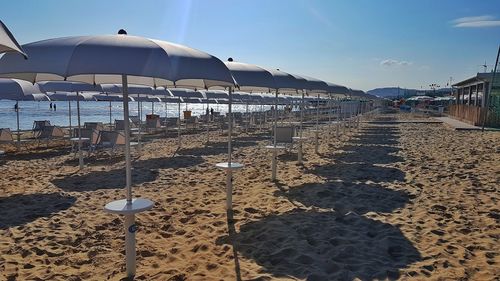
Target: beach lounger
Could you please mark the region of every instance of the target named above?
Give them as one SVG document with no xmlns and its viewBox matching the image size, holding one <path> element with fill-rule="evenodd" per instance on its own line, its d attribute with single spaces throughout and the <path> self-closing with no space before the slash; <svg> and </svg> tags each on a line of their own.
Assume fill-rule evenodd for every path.
<svg viewBox="0 0 500 281">
<path fill-rule="evenodd" d="M 196 129 L 198 124 L 198 117 L 194 116 L 188 117 L 190 118 L 185 119 L 185 123 L 186 129 L 192 128 L 190 129 Z"/>
<path fill-rule="evenodd" d="M 38 136 L 45 127 L 50 126 L 51 126 L 50 121 L 46 120 L 43 120 L 39 121 L 34 121 L 32 129 L 33 137 L 35 138 L 39 137 Z"/>
<path fill-rule="evenodd" d="M 97 140 L 93 150 L 109 149 L 112 155 L 119 147 L 125 145 L 125 136 L 123 132 L 113 131 L 100 131 L 98 134 Z M 131 145 L 133 144 L 132 142 Z"/>
<path fill-rule="evenodd" d="M 276 127 L 276 140 L 277 144 L 282 145 L 291 149 L 293 144 L 293 137 L 295 136 L 294 127 L 290 126 L 285 126 L 287 127 Z M 273 131 L 273 135 L 274 137 L 274 133 Z"/>
<path fill-rule="evenodd" d="M 81 138 L 90 139 L 87 141 L 83 141 L 82 144 L 82 148 L 84 149 L 88 149 L 88 153 L 90 154 L 97 144 L 98 139 L 99 135 L 99 131 L 95 129 L 89 128 L 85 128 L 77 129 L 79 128 L 74 128 L 74 130 L 73 134 L 74 138 L 79 138 L 80 135 L 79 132 L 81 133 Z M 73 142 L 72 145 L 72 151 L 75 152 L 78 144 L 78 142 Z"/>
<path fill-rule="evenodd" d="M 37 140 L 39 144 L 43 141 L 46 141 L 47 146 L 47 148 L 50 141 L 58 139 L 63 139 L 65 135 L 64 131 L 61 127 L 55 126 L 45 126 L 39 133 L 35 139 Z"/>
<path fill-rule="evenodd" d="M 102 122 L 85 122 L 84 124 L 84 128 L 90 129 L 94 129 L 98 131 L 104 130 L 104 126 Z"/>
</svg>

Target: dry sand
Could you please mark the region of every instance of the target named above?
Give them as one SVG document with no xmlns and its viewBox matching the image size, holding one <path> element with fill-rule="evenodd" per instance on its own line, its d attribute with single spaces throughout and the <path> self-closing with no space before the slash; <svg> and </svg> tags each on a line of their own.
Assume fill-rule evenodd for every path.
<svg viewBox="0 0 500 281">
<path fill-rule="evenodd" d="M 137 280 L 383 280 L 388 279 L 417 280 L 496 280 L 500 274 L 500 206 L 500 132 L 454 132 L 440 124 L 399 124 L 392 121 L 407 117 L 400 115 L 385 115 L 377 117 L 386 123 L 364 123 L 358 133 L 336 139 L 323 137 L 318 156 L 311 144 L 305 145 L 305 166 L 296 165 L 296 154 L 284 154 L 279 157 L 278 184 L 270 181 L 270 154 L 264 147 L 268 136 L 239 134 L 235 143 L 235 158 L 247 166 L 234 177 L 234 197 L 235 223 L 227 225 L 225 208 L 225 173 L 214 168 L 214 164 L 225 160 L 225 137 L 212 132 L 212 146 L 204 147 L 205 135 L 184 136 L 184 148 L 175 155 L 175 139 L 154 139 L 146 144 L 142 155 L 134 157 L 134 195 L 154 200 L 154 210 L 138 215 L 137 251 L 138 257 Z M 9 154 L 0 165 L 0 280 L 121 280 L 124 276 L 124 237 L 121 217 L 103 212 L 103 206 L 112 200 L 125 198 L 123 157 L 110 157 L 103 153 L 86 160 L 89 165 L 83 172 L 78 172 L 78 163 L 67 149 L 41 149 L 33 153 Z"/>
</svg>

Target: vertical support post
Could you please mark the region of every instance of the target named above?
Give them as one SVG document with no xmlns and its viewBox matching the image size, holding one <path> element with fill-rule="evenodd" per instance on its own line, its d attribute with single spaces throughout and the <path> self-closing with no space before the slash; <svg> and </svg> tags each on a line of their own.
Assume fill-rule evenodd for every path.
<svg viewBox="0 0 500 281">
<path fill-rule="evenodd" d="M 180 97 L 178 97 L 178 148 L 182 147 L 181 146 L 181 112 Z"/>
<path fill-rule="evenodd" d="M 80 108 L 80 96 L 78 92 L 76 92 L 77 98 L 77 106 L 78 134 L 78 146 L 79 164 L 79 168 L 81 171 L 84 167 L 84 164 L 82 151 L 81 148 L 82 144 L 81 139 L 81 127 Z"/>
<path fill-rule="evenodd" d="M 274 148 L 272 154 L 272 181 L 275 181 L 277 176 L 277 126 L 277 122 L 278 114 L 277 110 L 278 100 L 278 89 L 276 89 L 275 94 L 275 100 L 274 117 L 273 144 Z"/>
<path fill-rule="evenodd" d="M 209 144 L 210 130 L 211 117 L 209 109 L 209 104 L 207 101 L 207 111 L 205 112 L 208 112 L 207 117 L 207 128 L 206 137 L 207 137 L 206 141 L 206 145 L 208 145 Z"/>
<path fill-rule="evenodd" d="M 303 163 L 302 146 L 303 128 L 303 120 L 304 102 L 304 90 L 302 90 L 301 108 L 300 115 L 300 123 L 299 138 L 298 157 L 298 164 L 302 164 Z"/>
<path fill-rule="evenodd" d="M 20 123 L 19 112 L 20 110 L 19 103 L 20 102 L 16 101 L 16 113 L 17 131 L 17 150 L 21 149 L 20 148 L 21 139 L 20 130 Z"/>
<path fill-rule="evenodd" d="M 228 162 L 227 160 L 228 166 L 226 180 L 227 195 L 226 202 L 226 208 L 228 212 L 232 212 L 232 171 L 231 167 L 232 161 L 232 109 L 232 87 L 230 87 L 228 93 L 229 94 L 228 101 Z"/>
<path fill-rule="evenodd" d="M 318 92 L 317 97 L 316 120 L 315 138 L 315 153 L 318 154 L 319 152 L 319 124 L 320 100 L 320 96 Z"/>
<path fill-rule="evenodd" d="M 71 102 L 72 101 L 68 100 L 68 104 L 69 118 L 69 134 L 70 138 L 71 138 L 73 134 L 72 125 L 72 117 L 71 106 Z"/>
<path fill-rule="evenodd" d="M 136 272 L 136 250 L 135 243 L 136 245 L 135 229 L 131 229 L 135 227 L 135 214 L 128 214 L 124 216 L 125 240 L 126 262 L 126 271 L 127 277 L 131 277 L 135 276 Z"/>
<path fill-rule="evenodd" d="M 112 119 L 112 103 L 110 99 L 109 104 L 109 122 L 111 128 L 113 126 Z"/>
<path fill-rule="evenodd" d="M 129 114 L 128 91 L 128 83 L 126 75 L 122 75 L 123 104 L 124 116 L 124 123 L 125 145 L 125 151 L 126 173 L 126 195 L 127 203 L 130 204 L 132 203 L 132 191 L 131 186 L 132 182 L 131 177 L 131 167 L 130 144 L 130 127 Z"/>
</svg>

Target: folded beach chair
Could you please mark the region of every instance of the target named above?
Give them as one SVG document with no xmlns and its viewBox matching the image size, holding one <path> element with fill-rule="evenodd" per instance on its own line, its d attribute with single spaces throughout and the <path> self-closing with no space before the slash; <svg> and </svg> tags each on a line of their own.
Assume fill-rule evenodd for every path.
<svg viewBox="0 0 500 281">
<path fill-rule="evenodd" d="M 198 122 L 198 117 L 196 116 L 192 116 L 186 119 L 185 118 L 185 123 L 186 129 L 190 129 L 189 128 L 193 129 L 193 130 L 197 128 Z"/>
<path fill-rule="evenodd" d="M 104 130 L 104 126 L 102 122 L 85 122 L 84 127 L 85 128 L 90 129 L 94 129 L 98 131 Z"/>
<path fill-rule="evenodd" d="M 117 131 L 123 131 L 124 129 L 124 120 L 115 120 L 115 128 L 113 128 Z"/>
<path fill-rule="evenodd" d="M 79 128 L 74 128 L 74 130 L 73 134 L 74 138 L 78 138 L 81 133 L 81 138 L 87 138 L 90 140 L 83 142 L 82 143 L 82 148 L 84 149 L 88 149 L 88 153 L 90 154 L 97 144 L 98 139 L 99 135 L 99 131 L 95 129 L 89 128 L 85 128 L 77 129 Z M 72 142 L 72 151 L 76 153 L 76 149 L 78 146 L 78 142 L 74 142 L 73 144 Z"/>
<path fill-rule="evenodd" d="M 50 126 L 51 126 L 50 121 L 46 120 L 43 120 L 39 121 L 34 121 L 32 131 L 34 139 L 35 138 L 39 137 L 38 136 L 45 127 Z"/>
<path fill-rule="evenodd" d="M 26 139 L 21 139 L 19 143 L 18 142 L 16 137 L 15 139 L 10 129 L 8 128 L 0 128 L 0 143 L 7 144 L 15 146 L 19 149 L 20 147 L 19 145 L 27 143 L 31 141 Z"/>
<path fill-rule="evenodd" d="M 112 154 L 121 146 L 125 145 L 125 136 L 123 132 L 113 131 L 100 131 L 98 134 L 97 140 L 93 150 L 108 149 L 110 150 Z"/>
<path fill-rule="evenodd" d="M 129 116 L 130 124 L 131 126 L 138 127 L 140 126 L 142 122 L 141 121 L 139 118 L 139 116 Z"/>
<path fill-rule="evenodd" d="M 294 127 L 290 126 L 285 126 L 287 127 L 276 127 L 276 140 L 277 144 L 282 145 L 289 149 L 291 149 L 293 144 L 293 137 L 295 136 Z M 273 135 L 274 137 L 274 133 L 273 131 Z"/>
<path fill-rule="evenodd" d="M 48 145 L 51 140 L 60 139 L 64 138 L 65 134 L 63 129 L 61 127 L 55 126 L 45 126 L 39 133 L 36 139 L 40 145 L 41 140 L 42 141 L 46 141 L 46 144 L 48 148 Z"/>
</svg>

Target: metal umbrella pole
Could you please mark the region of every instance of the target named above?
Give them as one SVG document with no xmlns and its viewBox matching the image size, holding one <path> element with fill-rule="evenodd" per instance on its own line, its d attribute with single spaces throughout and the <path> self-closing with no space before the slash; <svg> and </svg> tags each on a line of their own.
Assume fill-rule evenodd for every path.
<svg viewBox="0 0 500 281">
<path fill-rule="evenodd" d="M 69 135 L 71 139 L 72 135 L 72 117 L 71 113 L 72 115 L 71 108 L 71 102 L 72 101 L 68 100 L 68 105 L 69 121 Z"/>
<path fill-rule="evenodd" d="M 303 135 L 303 123 L 304 99 L 304 90 L 302 90 L 302 96 L 301 103 L 300 108 L 301 106 L 300 115 L 300 121 L 299 138 L 298 157 L 298 163 L 301 164 L 303 163 L 303 153 L 302 149 L 303 149 L 302 145 Z"/>
<path fill-rule="evenodd" d="M 179 97 L 178 97 L 178 148 L 182 147 L 181 146 L 181 114 L 180 116 L 181 108 L 180 102 L 181 98 Z"/>
<path fill-rule="evenodd" d="M 276 90 L 275 93 L 275 99 L 274 118 L 274 134 L 273 139 L 272 168 L 272 180 L 274 181 L 276 180 L 277 172 L 277 122 L 278 114 L 277 110 L 278 102 L 278 90 Z"/>
<path fill-rule="evenodd" d="M 137 227 L 135 224 L 135 214 L 141 212 L 151 209 L 153 206 L 153 202 L 147 199 L 141 198 L 132 198 L 131 158 L 130 151 L 130 131 L 127 76 L 122 74 L 123 96 L 124 124 L 125 140 L 125 151 L 126 173 L 126 199 L 114 201 L 109 203 L 105 206 L 105 211 L 112 213 L 124 215 L 125 244 L 126 262 L 126 273 L 129 278 L 135 276 L 136 270 L 136 236 Z"/>
<path fill-rule="evenodd" d="M 84 164 L 82 151 L 81 146 L 82 146 L 81 129 L 80 107 L 80 96 L 78 92 L 76 92 L 77 97 L 77 112 L 78 132 L 78 145 L 79 163 L 79 167 L 81 171 L 84 167 Z"/>
<path fill-rule="evenodd" d="M 243 167 L 241 163 L 232 162 L 232 130 L 233 126 L 232 121 L 232 89 L 230 86 L 229 91 L 228 106 L 228 153 L 227 162 L 221 163 L 216 164 L 216 167 L 226 170 L 226 207 L 228 218 L 232 218 L 233 213 L 232 212 L 232 189 L 233 191 L 232 176 L 233 170 L 239 169 Z"/>
<path fill-rule="evenodd" d="M 316 122 L 315 139 L 315 153 L 318 154 L 319 152 L 319 120 L 320 102 L 320 96 L 321 95 L 317 94 L 317 98 L 316 115 Z"/>
<path fill-rule="evenodd" d="M 110 129 L 113 125 L 112 120 L 112 103 L 110 99 L 109 104 L 109 119 Z"/>
<path fill-rule="evenodd" d="M 20 147 L 21 139 L 20 126 L 19 109 L 20 111 L 19 102 L 20 101 L 16 101 L 16 114 L 17 132 L 17 148 L 19 151 Z"/>
<path fill-rule="evenodd" d="M 207 111 L 206 109 L 207 115 L 207 125 L 206 138 L 207 136 L 206 141 L 206 145 L 210 144 L 209 143 L 210 131 L 210 124 L 211 118 L 209 108 L 209 103 L 207 99 Z"/>
</svg>

